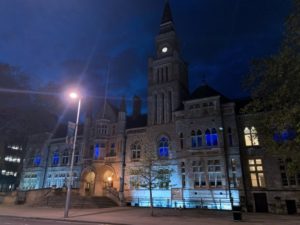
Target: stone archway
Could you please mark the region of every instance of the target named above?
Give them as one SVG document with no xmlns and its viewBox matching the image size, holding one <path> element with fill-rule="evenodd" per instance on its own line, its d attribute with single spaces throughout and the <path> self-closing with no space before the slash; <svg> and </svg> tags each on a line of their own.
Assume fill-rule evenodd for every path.
<svg viewBox="0 0 300 225">
<path fill-rule="evenodd" d="M 103 165 L 99 167 L 98 166 L 97 171 L 95 183 L 95 190 L 94 194 L 97 196 L 101 196 L 104 194 L 103 190 L 109 188 L 118 187 L 117 185 L 119 184 L 117 176 L 113 167 L 108 165 Z"/>
<path fill-rule="evenodd" d="M 93 196 L 95 191 L 95 182 L 96 174 L 92 168 L 88 168 L 84 170 L 81 177 L 80 194 L 84 196 Z"/>
</svg>

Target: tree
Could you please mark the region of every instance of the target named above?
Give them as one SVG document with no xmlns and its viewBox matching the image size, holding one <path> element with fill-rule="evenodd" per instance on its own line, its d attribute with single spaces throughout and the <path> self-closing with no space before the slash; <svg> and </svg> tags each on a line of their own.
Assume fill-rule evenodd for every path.
<svg viewBox="0 0 300 225">
<path fill-rule="evenodd" d="M 156 188 L 168 188 L 170 181 L 170 176 L 172 172 L 172 169 L 169 169 L 168 166 L 164 166 L 162 162 L 158 159 L 157 153 L 154 148 L 146 144 L 141 156 L 141 160 L 136 167 L 130 168 L 129 173 L 132 176 L 136 176 L 137 180 L 131 183 L 131 185 L 148 189 L 149 191 L 149 196 L 151 211 L 151 216 L 155 215 L 154 214 L 153 207 L 153 196 L 152 191 Z"/>
<path fill-rule="evenodd" d="M 247 79 L 247 85 L 252 94 L 252 101 L 244 108 L 243 112 L 254 115 L 251 120 L 256 124 L 260 139 L 260 143 L 266 150 L 283 158 L 287 159 L 289 172 L 294 173 L 300 169 L 300 77 L 300 0 L 293 0 L 293 6 L 292 11 L 287 20 L 285 26 L 285 32 L 281 48 L 277 54 L 261 60 L 256 60 L 253 64 L 251 72 Z"/>
</svg>

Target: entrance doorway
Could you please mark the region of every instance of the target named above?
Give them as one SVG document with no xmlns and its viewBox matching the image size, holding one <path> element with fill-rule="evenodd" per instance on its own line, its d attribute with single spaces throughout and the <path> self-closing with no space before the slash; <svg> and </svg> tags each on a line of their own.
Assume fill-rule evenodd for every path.
<svg viewBox="0 0 300 225">
<path fill-rule="evenodd" d="M 255 206 L 256 212 L 268 212 L 268 208 L 267 199 L 266 193 L 256 193 L 252 194 L 254 195 Z"/>
<path fill-rule="evenodd" d="M 93 195 L 94 191 L 95 181 L 95 173 L 91 171 L 90 172 L 86 174 L 84 182 L 84 185 L 85 195 Z"/>
<path fill-rule="evenodd" d="M 296 201 L 294 200 L 286 200 L 286 202 L 287 210 L 288 214 L 293 214 L 297 213 Z"/>
</svg>

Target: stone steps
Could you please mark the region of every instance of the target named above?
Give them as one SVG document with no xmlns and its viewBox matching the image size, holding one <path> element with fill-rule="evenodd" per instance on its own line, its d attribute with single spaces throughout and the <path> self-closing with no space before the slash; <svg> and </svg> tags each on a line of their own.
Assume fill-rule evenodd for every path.
<svg viewBox="0 0 300 225">
<path fill-rule="evenodd" d="M 103 208 L 114 207 L 118 205 L 110 199 L 106 197 L 85 197 L 77 195 L 72 195 L 70 199 L 70 207 L 73 208 Z M 56 195 L 47 197 L 45 205 L 50 207 L 57 208 L 61 208 L 65 207 L 66 195 L 59 195 L 55 196 Z"/>
</svg>

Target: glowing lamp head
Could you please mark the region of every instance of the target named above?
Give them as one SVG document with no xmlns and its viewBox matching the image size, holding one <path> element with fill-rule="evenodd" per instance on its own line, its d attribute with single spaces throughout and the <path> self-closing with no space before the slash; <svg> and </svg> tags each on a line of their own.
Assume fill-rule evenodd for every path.
<svg viewBox="0 0 300 225">
<path fill-rule="evenodd" d="M 107 179 L 110 183 L 112 181 L 112 177 L 108 177 Z"/>
<path fill-rule="evenodd" d="M 69 97 L 73 99 L 77 99 L 78 98 L 78 94 L 74 92 L 71 92 L 69 95 Z"/>
</svg>

